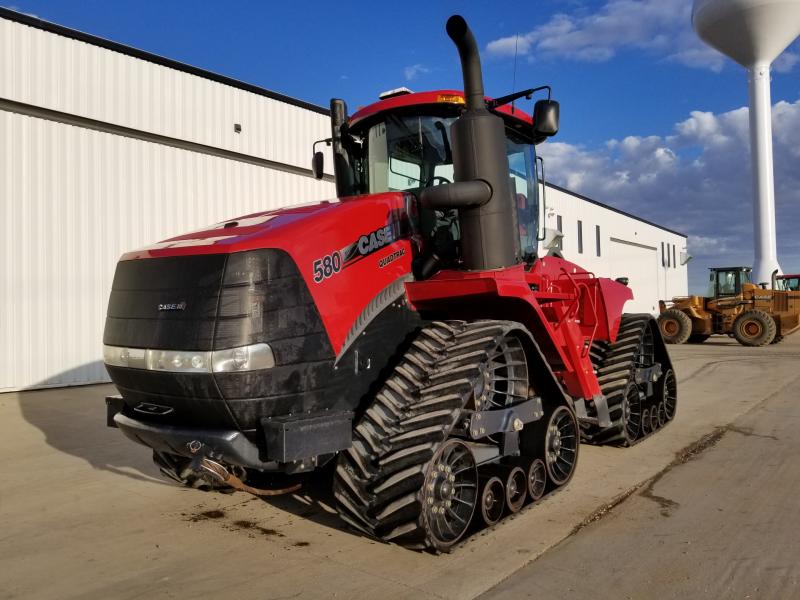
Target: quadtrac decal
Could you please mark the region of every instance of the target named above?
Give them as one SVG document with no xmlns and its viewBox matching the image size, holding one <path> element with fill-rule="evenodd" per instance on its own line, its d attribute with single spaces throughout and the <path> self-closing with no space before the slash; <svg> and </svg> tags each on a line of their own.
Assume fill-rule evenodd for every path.
<svg viewBox="0 0 800 600">
<path fill-rule="evenodd" d="M 378 263 L 379 268 L 383 268 L 387 266 L 396 260 L 400 258 L 406 254 L 405 247 L 395 251 L 385 257 L 381 258 Z"/>
<path fill-rule="evenodd" d="M 360 236 L 356 241 L 349 244 L 342 249 L 319 258 L 313 261 L 313 279 L 314 283 L 320 283 L 340 272 L 345 268 L 395 242 L 400 239 L 394 220 L 387 225 Z M 401 249 L 384 258 L 380 262 L 379 267 L 383 268 L 405 254 L 405 250 Z"/>
</svg>

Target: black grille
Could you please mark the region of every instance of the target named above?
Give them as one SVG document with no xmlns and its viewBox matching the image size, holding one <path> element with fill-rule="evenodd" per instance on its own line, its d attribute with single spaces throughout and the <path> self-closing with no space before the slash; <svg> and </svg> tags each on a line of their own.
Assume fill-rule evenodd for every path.
<svg viewBox="0 0 800 600">
<path fill-rule="evenodd" d="M 270 343 L 277 365 L 272 369 L 244 373 L 184 374 L 109 367 L 109 372 L 131 410 L 143 402 L 174 408 L 167 417 L 130 414 L 138 418 L 199 425 L 229 424 L 233 416 L 240 429 L 253 430 L 261 417 L 305 410 L 322 402 L 322 391 L 332 373 L 334 354 L 316 306 L 297 267 L 288 254 L 275 248 L 227 255 L 206 255 L 136 260 L 120 262 L 115 275 L 104 335 L 104 344 L 127 347 L 203 351 L 218 350 L 264 342 Z"/>
<path fill-rule="evenodd" d="M 202 255 L 123 261 L 118 264 L 110 296 L 103 342 L 108 345 L 143 348 L 208 351 L 213 348 L 214 325 L 226 255 Z"/>
</svg>

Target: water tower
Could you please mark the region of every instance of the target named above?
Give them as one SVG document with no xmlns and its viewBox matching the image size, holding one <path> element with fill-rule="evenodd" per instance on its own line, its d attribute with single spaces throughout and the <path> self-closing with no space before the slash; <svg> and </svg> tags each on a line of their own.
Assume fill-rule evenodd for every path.
<svg viewBox="0 0 800 600">
<path fill-rule="evenodd" d="M 770 84 L 770 65 L 800 33 L 800 0 L 695 0 L 692 17 L 693 26 L 701 39 L 749 70 L 750 135 L 753 177 L 755 258 L 753 272 L 754 282 L 770 282 L 774 269 L 780 269 L 777 258 L 773 169 Z"/>
</svg>

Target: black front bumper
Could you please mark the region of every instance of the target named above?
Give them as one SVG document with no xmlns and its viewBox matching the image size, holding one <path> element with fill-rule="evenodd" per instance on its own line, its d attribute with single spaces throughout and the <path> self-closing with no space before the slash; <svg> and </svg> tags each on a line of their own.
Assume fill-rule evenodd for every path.
<svg viewBox="0 0 800 600">
<path fill-rule="evenodd" d="M 322 414 L 295 416 L 282 419 L 266 419 L 262 420 L 263 438 L 263 448 L 248 439 L 242 431 L 227 429 L 215 429 L 151 423 L 136 419 L 124 414 L 125 404 L 121 396 L 106 397 L 108 426 L 119 428 L 126 437 L 159 452 L 193 458 L 198 456 L 207 457 L 222 463 L 265 471 L 281 471 L 294 472 L 311 468 L 321 463 L 318 458 L 332 455 L 351 446 L 352 413 L 327 411 Z"/>
</svg>

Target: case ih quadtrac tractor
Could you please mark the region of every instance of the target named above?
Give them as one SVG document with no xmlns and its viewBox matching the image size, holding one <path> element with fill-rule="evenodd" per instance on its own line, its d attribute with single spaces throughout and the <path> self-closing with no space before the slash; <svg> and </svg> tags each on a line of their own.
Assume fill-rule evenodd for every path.
<svg viewBox="0 0 800 600">
<path fill-rule="evenodd" d="M 227 485 L 264 495 L 286 490 L 263 489 L 271 474 L 295 475 L 331 464 L 334 496 L 341 518 L 370 536 L 416 549 L 448 550 L 473 526 L 491 523 L 569 482 L 577 463 L 580 440 L 628 446 L 672 420 L 676 407 L 676 379 L 658 328 L 651 315 L 622 315 L 623 304 L 633 296 L 624 284 L 598 277 L 557 256 L 537 256 L 538 196 L 535 145 L 557 130 L 558 106 L 548 99 L 536 103 L 533 119 L 510 104 L 533 90 L 493 100 L 485 99 L 476 41 L 462 17 L 453 16 L 446 27 L 461 57 L 465 90 L 398 95 L 347 116 L 343 101 L 332 100 L 332 148 L 338 201 L 248 215 L 123 256 L 116 270 L 104 337 L 105 363 L 121 395 L 107 399 L 110 423 L 132 439 L 151 448 L 163 473 L 188 486 Z"/>
</svg>

